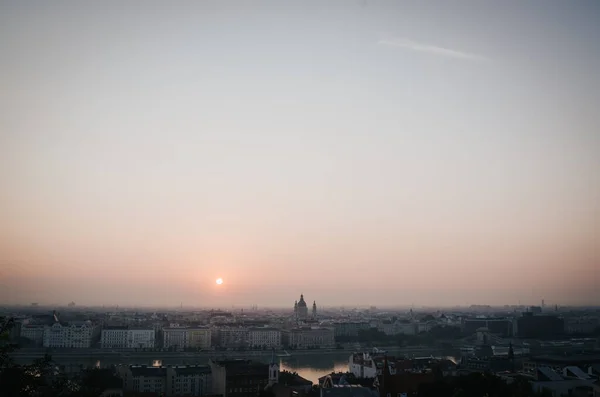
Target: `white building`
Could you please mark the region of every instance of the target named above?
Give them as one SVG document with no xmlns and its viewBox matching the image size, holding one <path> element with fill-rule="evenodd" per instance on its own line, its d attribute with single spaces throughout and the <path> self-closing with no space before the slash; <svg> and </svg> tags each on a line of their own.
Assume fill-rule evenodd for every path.
<svg viewBox="0 0 600 397">
<path fill-rule="evenodd" d="M 264 328 L 252 328 L 248 329 L 248 346 L 253 349 L 266 348 L 280 348 L 282 344 L 281 341 L 281 332 L 279 329 L 263 327 Z"/>
<path fill-rule="evenodd" d="M 141 348 L 143 349 L 154 348 L 155 344 L 155 333 L 154 329 L 132 328 L 127 331 L 127 341 L 126 348 Z"/>
<path fill-rule="evenodd" d="M 193 348 L 208 349 L 211 345 L 211 329 L 204 327 L 186 327 L 172 326 L 167 328 L 163 328 L 163 347 L 168 348 L 173 347 L 177 349 Z"/>
<path fill-rule="evenodd" d="M 127 348 L 129 349 L 134 348 L 153 348 L 155 345 L 155 331 L 152 329 L 140 329 L 124 327 L 109 327 L 111 328 L 106 328 L 101 331 L 101 348 Z"/>
<path fill-rule="evenodd" d="M 87 348 L 91 347 L 94 340 L 98 333 L 98 328 L 89 321 L 83 322 L 74 322 L 67 324 L 63 324 L 56 322 L 51 326 L 46 326 L 44 330 L 44 336 L 43 347 L 69 348 Z"/>
<path fill-rule="evenodd" d="M 335 341 L 333 329 L 316 327 L 306 327 L 302 328 L 298 328 L 283 332 L 288 346 L 300 349 L 307 348 L 314 348 L 321 347 L 319 348 L 335 347 Z"/>
</svg>

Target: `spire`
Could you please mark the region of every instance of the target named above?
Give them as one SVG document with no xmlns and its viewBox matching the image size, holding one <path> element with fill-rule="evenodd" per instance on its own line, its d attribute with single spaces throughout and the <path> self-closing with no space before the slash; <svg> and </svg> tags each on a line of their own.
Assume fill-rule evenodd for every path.
<svg viewBox="0 0 600 397">
<path fill-rule="evenodd" d="M 275 364 L 275 348 L 272 348 L 272 353 L 271 360 L 270 364 L 273 365 Z"/>
</svg>

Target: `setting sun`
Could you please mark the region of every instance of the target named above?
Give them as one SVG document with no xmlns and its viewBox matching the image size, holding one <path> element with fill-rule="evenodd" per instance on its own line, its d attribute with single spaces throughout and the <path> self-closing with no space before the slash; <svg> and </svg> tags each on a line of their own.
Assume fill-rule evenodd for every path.
<svg viewBox="0 0 600 397">
<path fill-rule="evenodd" d="M 217 280 L 216 278 L 216 284 L 219 285 L 223 284 L 223 280 L 222 278 L 218 278 Z"/>
</svg>

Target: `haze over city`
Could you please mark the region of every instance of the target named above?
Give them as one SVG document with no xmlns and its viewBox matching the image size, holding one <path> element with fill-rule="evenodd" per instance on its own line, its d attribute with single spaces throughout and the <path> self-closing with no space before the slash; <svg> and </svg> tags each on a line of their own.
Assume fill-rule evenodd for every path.
<svg viewBox="0 0 600 397">
<path fill-rule="evenodd" d="M 192 305 L 215 307 L 234 305 L 290 306 L 301 293 L 322 305 L 442 305 L 536 303 L 574 305 L 600 303 L 600 112 L 600 3 L 590 1 L 500 2 L 377 2 L 367 0 L 295 3 L 202 1 L 106 7 L 104 3 L 40 2 L 0 2 L 0 302 L 11 304 L 64 304 L 76 300 L 78 305 Z"/>
</svg>

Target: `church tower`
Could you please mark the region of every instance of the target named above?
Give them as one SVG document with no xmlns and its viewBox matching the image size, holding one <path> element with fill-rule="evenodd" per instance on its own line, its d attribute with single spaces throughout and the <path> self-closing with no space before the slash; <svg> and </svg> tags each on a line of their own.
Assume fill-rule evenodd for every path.
<svg viewBox="0 0 600 397">
<path fill-rule="evenodd" d="M 312 312 L 312 319 L 315 320 L 317 319 L 317 310 L 316 301 L 313 301 Z"/>
<path fill-rule="evenodd" d="M 278 383 L 279 371 L 279 366 L 276 360 L 275 351 L 273 348 L 272 352 L 272 356 L 271 361 L 269 365 L 269 386 L 271 386 L 277 383 Z"/>
</svg>

